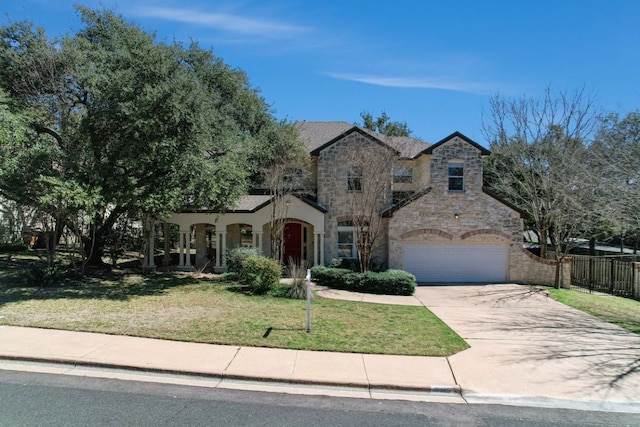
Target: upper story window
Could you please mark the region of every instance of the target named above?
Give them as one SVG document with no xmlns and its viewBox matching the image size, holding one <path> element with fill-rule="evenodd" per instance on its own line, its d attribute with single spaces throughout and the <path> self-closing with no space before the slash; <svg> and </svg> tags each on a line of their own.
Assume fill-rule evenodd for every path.
<svg viewBox="0 0 640 427">
<path fill-rule="evenodd" d="M 361 166 L 355 165 L 353 165 L 348 168 L 346 180 L 347 180 L 347 192 L 361 192 L 363 187 L 363 171 Z"/>
<path fill-rule="evenodd" d="M 464 191 L 464 163 L 460 162 L 452 162 L 448 164 L 448 191 Z"/>
<path fill-rule="evenodd" d="M 413 179 L 413 168 L 409 167 L 395 167 L 393 173 L 393 183 L 411 183 Z"/>
</svg>

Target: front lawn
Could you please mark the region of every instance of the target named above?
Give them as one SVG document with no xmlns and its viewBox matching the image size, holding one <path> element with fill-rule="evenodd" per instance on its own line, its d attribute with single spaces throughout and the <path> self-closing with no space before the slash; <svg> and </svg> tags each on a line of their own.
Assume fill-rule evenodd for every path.
<svg viewBox="0 0 640 427">
<path fill-rule="evenodd" d="M 247 295 L 238 285 L 210 278 L 199 278 L 185 274 L 158 274 L 147 276 L 114 273 L 90 278 L 82 282 L 67 279 L 62 285 L 39 287 L 21 285 L 15 262 L 3 259 L 1 267 L 10 267 L 0 274 L 0 324 L 107 333 L 219 344 L 367 353 L 432 356 L 451 355 L 468 347 L 462 339 L 424 307 L 385 305 L 316 298 L 312 303 L 312 333 L 306 333 L 306 301 Z"/>
<path fill-rule="evenodd" d="M 606 321 L 617 325 L 640 335 L 640 301 L 608 295 L 592 294 L 576 291 L 548 288 L 555 300 L 590 314 Z"/>
</svg>

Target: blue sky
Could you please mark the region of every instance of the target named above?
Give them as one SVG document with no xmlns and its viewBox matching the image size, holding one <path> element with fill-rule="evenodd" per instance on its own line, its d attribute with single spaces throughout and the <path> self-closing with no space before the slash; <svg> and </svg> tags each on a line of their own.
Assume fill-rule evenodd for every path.
<svg viewBox="0 0 640 427">
<path fill-rule="evenodd" d="M 393 2 L 312 0 L 191 0 L 115 0 L 86 1 L 14 0 L 1 6 L 3 26 L 10 20 L 27 19 L 44 28 L 49 36 L 56 36 L 81 27 L 72 4 L 78 3 L 97 8 L 111 8 L 163 39 L 184 41 L 197 40 L 230 65 L 243 69 L 279 117 L 291 120 L 358 122 L 362 111 L 370 111 L 375 117 L 384 110 L 393 120 L 406 121 L 416 137 L 434 143 L 457 130 L 486 146 L 481 129 L 483 110 L 487 109 L 489 97 L 497 93 L 508 97 L 541 96 L 546 86 L 561 90 L 571 90 L 582 87 L 595 96 L 603 112 L 616 111 L 624 114 L 640 107 L 640 2 L 635 0 L 438 1 L 424 0 L 397 0 Z"/>
</svg>

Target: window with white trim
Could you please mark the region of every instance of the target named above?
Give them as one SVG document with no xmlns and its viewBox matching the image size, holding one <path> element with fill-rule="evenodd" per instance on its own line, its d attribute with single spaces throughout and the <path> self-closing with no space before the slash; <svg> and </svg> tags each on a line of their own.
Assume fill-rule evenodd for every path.
<svg viewBox="0 0 640 427">
<path fill-rule="evenodd" d="M 460 162 L 450 162 L 448 165 L 448 191 L 460 192 L 464 191 L 464 163 Z"/>
<path fill-rule="evenodd" d="M 353 221 L 339 221 L 337 230 L 338 232 L 338 257 L 346 259 L 354 259 L 357 257 L 356 236 L 355 229 Z"/>
</svg>

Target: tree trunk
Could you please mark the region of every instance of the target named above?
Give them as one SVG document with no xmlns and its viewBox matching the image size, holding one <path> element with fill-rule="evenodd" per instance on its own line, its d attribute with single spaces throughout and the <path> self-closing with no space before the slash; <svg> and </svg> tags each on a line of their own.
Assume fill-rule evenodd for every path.
<svg viewBox="0 0 640 427">
<path fill-rule="evenodd" d="M 86 264 L 95 267 L 104 267 L 108 265 L 103 261 L 104 251 L 106 240 L 106 234 L 103 228 L 97 230 L 93 237 L 91 236 L 83 236 L 84 255 L 86 260 Z"/>
</svg>

